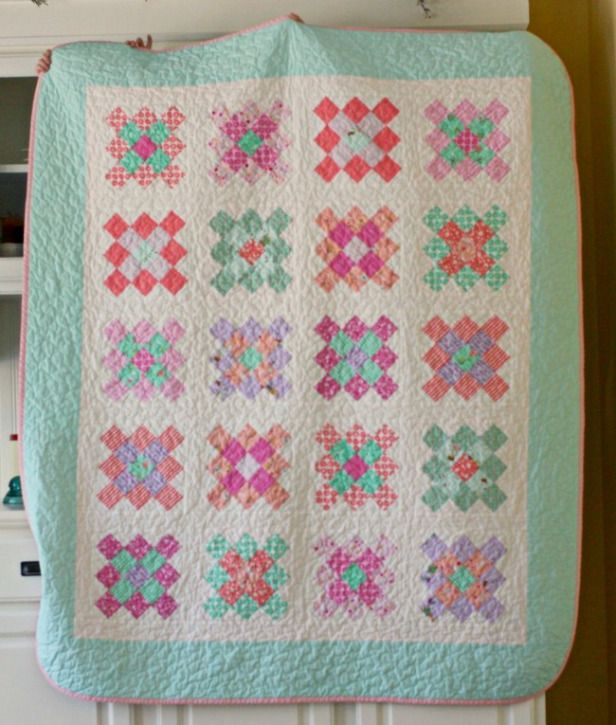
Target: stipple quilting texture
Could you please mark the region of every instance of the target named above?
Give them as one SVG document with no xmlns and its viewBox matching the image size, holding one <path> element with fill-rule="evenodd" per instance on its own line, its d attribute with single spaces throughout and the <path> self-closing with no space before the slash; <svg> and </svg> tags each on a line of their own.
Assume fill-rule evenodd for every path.
<svg viewBox="0 0 616 725">
<path fill-rule="evenodd" d="M 147 54 L 114 44 L 76 44 L 58 49 L 40 86 L 35 130 L 25 368 L 25 476 L 46 586 L 39 630 L 39 657 L 50 678 L 69 691 L 100 698 L 218 701 L 338 699 L 484 701 L 529 695 L 547 684 L 561 664 L 570 635 L 575 591 L 578 361 L 574 190 L 567 87 L 553 57 L 528 35 L 426 35 L 324 30 L 285 21 L 236 37 L 171 53 Z"/>
</svg>

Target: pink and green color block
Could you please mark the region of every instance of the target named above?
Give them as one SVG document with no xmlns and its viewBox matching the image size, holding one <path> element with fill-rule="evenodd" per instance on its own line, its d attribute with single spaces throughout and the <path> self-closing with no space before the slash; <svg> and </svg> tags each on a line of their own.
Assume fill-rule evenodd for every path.
<svg viewBox="0 0 616 725">
<path fill-rule="evenodd" d="M 214 566 L 208 570 L 204 578 L 214 593 L 204 605 L 204 610 L 211 619 L 216 620 L 223 618 L 230 610 L 243 620 L 248 620 L 261 611 L 273 620 L 278 620 L 286 614 L 288 607 L 288 602 L 284 600 L 279 590 L 288 582 L 288 576 L 285 570 L 278 562 L 286 554 L 288 547 L 284 539 L 277 535 L 270 536 L 261 548 L 253 537 L 245 532 L 234 545 L 221 535 L 214 536 L 206 546 L 206 551 L 215 561 Z"/>
<path fill-rule="evenodd" d="M 393 570 L 389 568 L 387 561 L 396 553 L 396 548 L 385 535 L 381 535 L 371 547 L 358 535 L 339 545 L 332 536 L 325 536 L 315 544 L 314 549 L 318 557 L 323 560 L 316 573 L 316 583 L 321 591 L 321 596 L 315 604 L 315 612 L 321 617 L 326 619 L 336 615 L 343 615 L 353 620 L 372 615 L 383 619 L 396 609 L 396 603 L 389 597 L 389 593 L 395 582 L 396 577 Z"/>
<path fill-rule="evenodd" d="M 251 100 L 237 111 L 232 112 L 225 106 L 215 108 L 211 114 L 211 119 L 219 134 L 208 143 L 215 156 L 215 163 L 209 174 L 216 183 L 223 186 L 235 178 L 240 178 L 251 185 L 261 179 L 270 179 L 279 185 L 287 178 L 289 167 L 285 158 L 285 150 L 291 145 L 291 137 L 286 134 L 285 125 L 291 114 L 286 105 L 281 100 L 277 100 L 267 107 L 263 108 Z"/>
<path fill-rule="evenodd" d="M 170 319 L 163 326 L 159 332 L 149 321 L 142 320 L 130 330 L 119 320 L 115 320 L 105 328 L 105 335 L 112 348 L 103 361 L 106 368 L 112 373 L 112 377 L 103 387 L 104 392 L 113 400 L 120 401 L 130 393 L 142 401 L 146 401 L 156 396 L 161 396 L 171 401 L 175 400 L 185 392 L 184 384 L 176 377 L 176 371 L 184 365 L 186 359 L 176 350 L 176 345 L 184 335 L 184 327 L 176 320 Z"/>
<path fill-rule="evenodd" d="M 178 607 L 178 603 L 168 592 L 181 576 L 169 562 L 181 547 L 177 540 L 171 535 L 164 535 L 154 547 L 140 533 L 124 546 L 113 534 L 108 534 L 98 544 L 97 548 L 108 562 L 96 573 L 96 578 L 106 589 L 105 593 L 96 601 L 95 605 L 105 617 L 110 618 L 122 609 L 127 610 L 136 620 L 152 609 L 163 619 L 170 617 Z"/>
<path fill-rule="evenodd" d="M 501 153 L 510 142 L 510 137 L 499 127 L 503 120 L 509 114 L 509 109 L 497 99 L 493 99 L 485 108 L 479 109 L 469 99 L 465 99 L 450 111 L 440 100 L 436 100 L 425 109 L 425 117 L 435 126 L 425 139 L 436 155 L 425 169 L 435 180 L 440 181 L 445 178 L 453 171 L 465 181 L 470 181 L 483 172 L 495 182 L 501 182 L 510 171 L 510 166 L 504 159 Z"/>
<path fill-rule="evenodd" d="M 316 435 L 316 441 L 325 448 L 326 454 L 317 461 L 315 469 L 325 481 L 316 491 L 315 500 L 325 511 L 332 508 L 340 498 L 352 509 L 362 508 L 371 499 L 380 509 L 387 510 L 399 497 L 387 481 L 398 471 L 398 466 L 386 452 L 398 441 L 398 436 L 389 426 L 384 425 L 373 434 L 368 433 L 360 424 L 356 424 L 344 435 L 340 434 L 331 423 L 327 423 Z"/>
<path fill-rule="evenodd" d="M 139 185 L 145 188 L 160 178 L 170 189 L 178 185 L 184 175 L 182 169 L 173 162 L 186 146 L 174 133 L 184 121 L 186 116 L 176 107 L 171 105 L 160 117 L 148 107 L 144 107 L 132 116 L 126 113 L 122 107 L 116 107 L 108 116 L 107 123 L 115 133 L 114 137 L 107 147 L 107 151 L 115 160 L 117 165 L 109 170 L 105 177 L 113 187 L 123 187 L 133 179 Z"/>
<path fill-rule="evenodd" d="M 325 375 L 317 384 L 315 389 L 325 400 L 330 400 L 343 390 L 358 401 L 372 389 L 383 401 L 389 398 L 398 390 L 398 385 L 388 373 L 399 357 L 387 343 L 397 331 L 397 326 L 385 315 L 381 315 L 373 325 L 369 326 L 357 316 L 353 317 L 342 327 L 329 316 L 324 316 L 315 329 L 316 334 L 327 344 L 315 357 L 315 362 L 325 371 Z"/>
<path fill-rule="evenodd" d="M 507 222 L 507 214 L 495 204 L 481 218 L 468 206 L 461 207 L 451 218 L 439 207 L 432 208 L 424 218 L 424 223 L 436 234 L 424 247 L 425 252 L 435 265 L 424 277 L 424 281 L 435 291 L 441 291 L 451 279 L 465 292 L 473 288 L 478 281 L 482 280 L 494 291 L 499 289 L 509 280 L 509 275 L 498 263 L 508 250 L 508 245 L 498 235 L 499 230 Z"/>
</svg>

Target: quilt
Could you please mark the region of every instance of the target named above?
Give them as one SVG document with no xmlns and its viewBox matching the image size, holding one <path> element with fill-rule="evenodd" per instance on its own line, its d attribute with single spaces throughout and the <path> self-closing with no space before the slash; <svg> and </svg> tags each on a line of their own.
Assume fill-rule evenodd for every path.
<svg viewBox="0 0 616 725">
<path fill-rule="evenodd" d="M 565 663 L 575 625 L 578 579 L 581 440 L 581 362 L 578 207 L 570 86 L 560 61 L 530 33 L 427 33 L 317 28 L 286 17 L 244 32 L 173 51 L 143 52 L 115 43 L 74 43 L 53 50 L 51 70 L 39 81 L 32 129 L 22 363 L 23 469 L 30 520 L 40 551 L 43 591 L 37 635 L 40 665 L 52 684 L 78 697 L 115 701 L 220 703 L 334 701 L 486 703 L 524 699 L 550 686 Z"/>
</svg>

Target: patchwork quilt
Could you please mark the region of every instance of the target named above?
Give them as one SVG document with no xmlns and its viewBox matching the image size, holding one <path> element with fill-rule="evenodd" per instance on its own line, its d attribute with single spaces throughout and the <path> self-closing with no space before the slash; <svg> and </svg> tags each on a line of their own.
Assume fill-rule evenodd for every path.
<svg viewBox="0 0 616 725">
<path fill-rule="evenodd" d="M 526 698 L 550 686 L 565 662 L 575 626 L 579 546 L 581 344 L 579 330 L 578 204 L 569 83 L 558 59 L 531 34 L 421 33 L 315 28 L 288 17 L 233 36 L 168 52 L 142 52 L 114 43 L 75 43 L 54 50 L 51 69 L 39 83 L 33 126 L 22 374 L 23 468 L 32 527 L 41 552 L 43 595 L 38 630 L 38 656 L 49 681 L 70 694 L 93 699 L 156 702 L 378 701 L 480 703 Z"/>
</svg>

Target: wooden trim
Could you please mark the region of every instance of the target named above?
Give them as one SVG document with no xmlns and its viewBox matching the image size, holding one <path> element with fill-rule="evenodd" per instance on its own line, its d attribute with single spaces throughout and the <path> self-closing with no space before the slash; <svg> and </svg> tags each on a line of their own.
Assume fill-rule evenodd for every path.
<svg viewBox="0 0 616 725">
<path fill-rule="evenodd" d="M 23 257 L 0 257 L 0 296 L 17 295 L 21 295 L 23 287 Z"/>
</svg>

